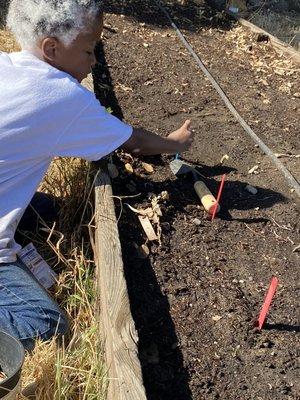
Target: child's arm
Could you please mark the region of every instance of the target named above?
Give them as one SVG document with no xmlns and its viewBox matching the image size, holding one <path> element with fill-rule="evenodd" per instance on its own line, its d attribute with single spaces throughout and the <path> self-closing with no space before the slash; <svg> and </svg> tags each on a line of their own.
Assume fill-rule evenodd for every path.
<svg viewBox="0 0 300 400">
<path fill-rule="evenodd" d="M 173 132 L 166 137 L 162 137 L 156 134 L 143 129 L 138 129 L 134 128 L 132 135 L 127 142 L 125 142 L 122 148 L 127 151 L 137 155 L 153 155 L 165 153 L 166 154 L 171 154 L 180 153 L 188 150 L 192 143 L 193 139 L 193 135 L 190 129 L 190 123 L 191 123 L 188 119 L 179 129 Z"/>
</svg>

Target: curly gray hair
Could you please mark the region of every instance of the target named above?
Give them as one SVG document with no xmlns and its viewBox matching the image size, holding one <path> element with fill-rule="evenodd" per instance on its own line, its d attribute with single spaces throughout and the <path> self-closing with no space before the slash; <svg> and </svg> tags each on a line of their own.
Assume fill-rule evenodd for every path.
<svg viewBox="0 0 300 400">
<path fill-rule="evenodd" d="M 102 12 L 101 1 L 97 0 L 11 0 L 7 18 L 7 26 L 14 34 L 18 42 L 23 48 L 34 47 L 38 41 L 48 36 L 58 37 L 67 46 L 69 46 L 76 38 L 80 32 L 87 29 L 88 21 L 92 21 Z"/>
</svg>

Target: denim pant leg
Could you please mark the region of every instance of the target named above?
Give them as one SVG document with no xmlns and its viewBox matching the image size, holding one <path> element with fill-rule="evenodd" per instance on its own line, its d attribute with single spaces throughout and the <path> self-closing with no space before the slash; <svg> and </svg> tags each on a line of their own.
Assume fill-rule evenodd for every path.
<svg viewBox="0 0 300 400">
<path fill-rule="evenodd" d="M 0 330 L 4 331 L 8 333 L 21 341 L 25 349 L 31 351 L 34 347 L 34 342 L 36 338 L 47 340 L 56 335 L 63 335 L 67 333 L 68 329 L 68 320 L 64 313 L 46 291 L 38 282 L 26 266 L 22 262 L 18 261 L 13 263 L 0 263 Z"/>
</svg>

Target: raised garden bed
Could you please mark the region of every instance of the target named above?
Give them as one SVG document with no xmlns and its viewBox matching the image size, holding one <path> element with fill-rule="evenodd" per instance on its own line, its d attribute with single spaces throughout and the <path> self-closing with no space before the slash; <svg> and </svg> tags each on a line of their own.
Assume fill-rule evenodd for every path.
<svg viewBox="0 0 300 400">
<path fill-rule="evenodd" d="M 121 218 L 119 223 L 126 275 L 132 312 L 140 338 L 139 355 L 148 399 L 180 400 L 193 399 L 296 399 L 300 390 L 298 377 L 299 339 L 299 297 L 297 282 L 299 278 L 299 215 L 297 203 L 281 175 L 257 149 L 233 118 L 180 43 L 153 2 L 130 1 L 125 4 L 121 2 L 110 2 L 112 12 L 121 14 L 107 16 L 103 53 L 99 70 L 104 81 L 100 84 L 102 101 L 130 123 L 165 133 L 174 129 L 185 119 L 190 118 L 197 133 L 194 148 L 184 156 L 191 162 L 197 164 L 211 189 L 215 192 L 222 173 L 228 173 L 222 205 L 223 212 L 213 224 L 207 219 L 188 179 L 178 180 L 169 172 L 169 157 L 148 159 L 154 166 L 155 173 L 147 175 L 137 159 L 132 162 L 135 173 L 130 175 L 124 168 L 125 157 L 116 160 L 122 175 L 114 181 L 115 196 L 130 196 L 141 193 L 139 197 L 124 200 L 137 208 L 150 205 L 150 193 L 158 194 L 167 189 L 171 198 L 161 206 L 162 245 L 152 243 L 149 258 L 142 260 L 135 247 L 145 243 L 145 238 L 136 216 L 126 205 L 120 208 Z M 256 36 L 232 25 L 225 19 L 216 17 L 204 7 L 201 16 L 193 6 L 169 3 L 173 17 L 184 30 L 188 38 L 244 117 L 262 139 L 277 153 L 285 154 L 283 161 L 296 178 L 300 178 L 299 157 L 299 146 L 297 112 L 299 105 L 297 90 L 299 79 L 298 67 L 275 53 L 269 43 L 257 42 Z M 253 320 L 257 315 L 272 275 L 279 277 L 280 285 L 265 329 L 260 334 L 253 331 Z M 258 188 L 258 195 L 251 195 L 244 189 L 248 183 Z M 247 174 L 253 165 L 258 165 L 258 175 Z M 230 156 L 224 167 L 219 165 L 223 154 Z"/>
</svg>

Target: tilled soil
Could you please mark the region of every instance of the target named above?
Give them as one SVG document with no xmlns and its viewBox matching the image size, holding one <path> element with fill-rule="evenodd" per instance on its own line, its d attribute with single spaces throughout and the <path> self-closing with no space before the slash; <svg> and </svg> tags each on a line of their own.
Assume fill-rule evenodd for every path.
<svg viewBox="0 0 300 400">
<path fill-rule="evenodd" d="M 198 166 L 211 190 L 216 193 L 222 174 L 227 174 L 219 218 L 210 222 L 193 190 L 193 182 L 189 177 L 175 178 L 168 167 L 172 157 L 149 157 L 144 159 L 154 165 L 154 174 L 146 175 L 139 160 L 130 161 L 123 155 L 116 162 L 121 173 L 114 182 L 115 194 L 119 196 L 140 196 L 122 200 L 136 207 L 149 207 L 151 193 L 158 194 L 163 190 L 168 191 L 170 198 L 161 205 L 162 243 L 147 243 L 151 255 L 146 259 L 140 258 L 135 246 L 147 242 L 135 214 L 125 205 L 119 209 L 121 216 L 119 224 L 129 293 L 133 314 L 140 337 L 139 350 L 148 400 L 253 399 L 300 399 L 299 283 L 299 265 L 300 253 L 296 248 L 300 243 L 299 204 L 280 173 L 255 145 L 232 116 L 179 40 L 153 1 L 112 1 L 106 20 L 104 48 L 99 47 L 98 90 L 102 103 L 112 108 L 113 112 L 135 126 L 141 126 L 164 135 L 175 129 L 186 119 L 191 119 L 196 135 L 193 148 L 181 157 Z M 198 1 L 197 7 L 191 2 L 168 4 L 173 18 L 254 131 L 277 153 L 299 155 L 299 72 L 296 67 L 275 53 L 269 43 L 257 42 L 256 37 L 212 11 Z M 253 329 L 253 322 L 257 316 L 272 276 L 277 276 L 280 283 L 267 323 L 261 333 Z M 280 158 L 296 178 L 300 178 L 299 157 Z M 258 193 L 254 196 L 244 189 L 247 184 L 257 187 Z M 134 175 L 125 171 L 124 161 L 133 163 Z M 249 174 L 250 167 L 258 165 L 258 174 Z M 221 166 L 220 160 L 226 153 L 230 158 Z"/>
</svg>

